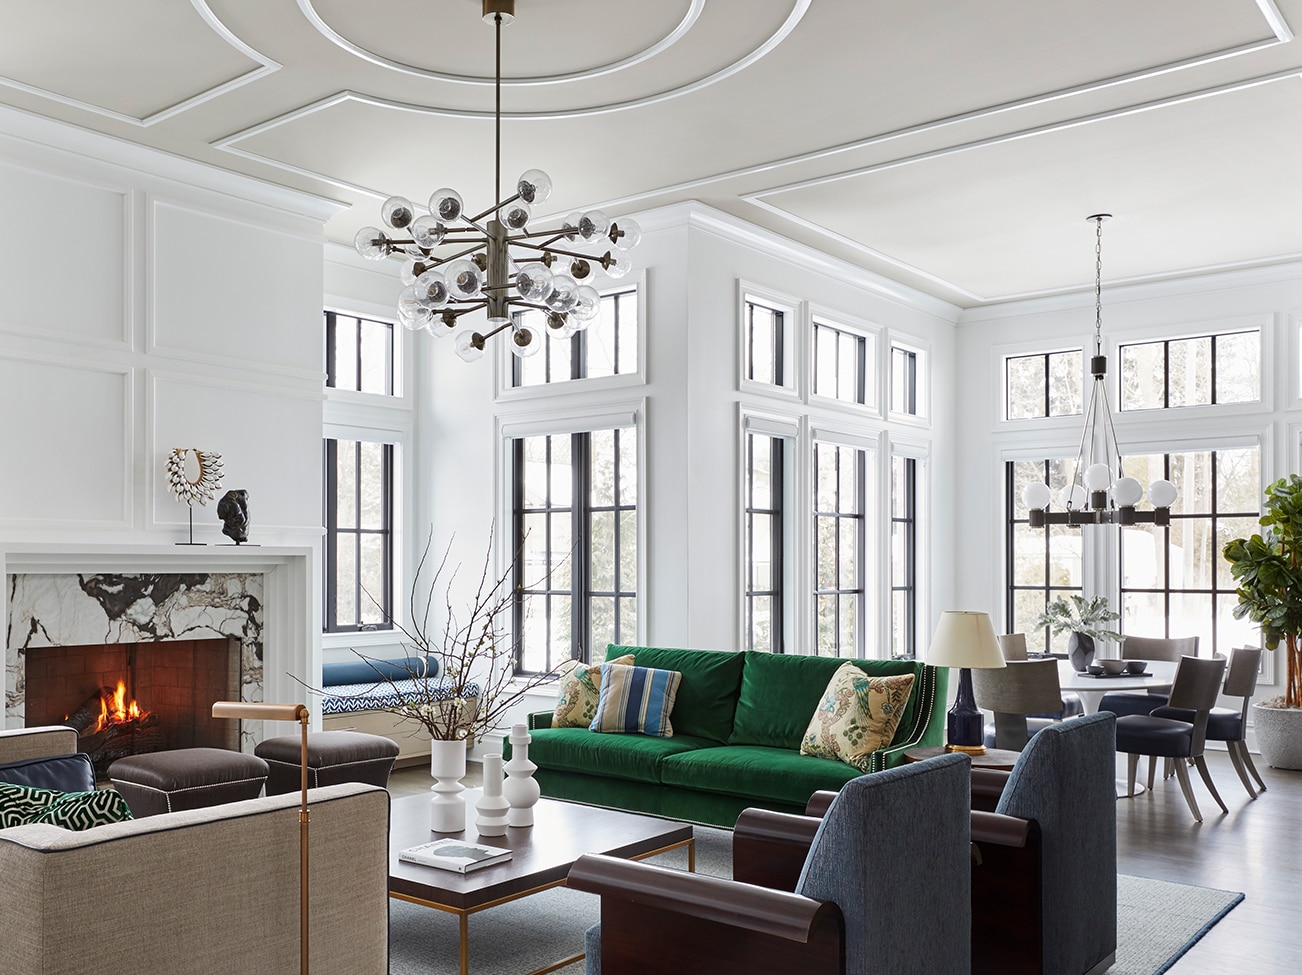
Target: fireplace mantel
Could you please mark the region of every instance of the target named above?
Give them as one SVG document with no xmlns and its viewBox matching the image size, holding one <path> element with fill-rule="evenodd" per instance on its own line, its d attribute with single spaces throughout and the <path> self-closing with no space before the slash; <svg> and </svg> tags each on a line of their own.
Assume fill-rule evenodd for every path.
<svg viewBox="0 0 1302 975">
<path fill-rule="evenodd" d="M 321 686 L 320 590 L 315 549 L 310 546 L 250 546 L 220 545 L 186 546 L 155 544 L 0 543 L 0 571 L 6 582 L 5 598 L 0 601 L 0 633 L 6 633 L 14 575 L 171 574 L 197 573 L 255 574 L 262 577 L 263 623 L 263 699 L 270 701 L 305 701 L 308 695 L 303 686 Z M 288 733 L 291 729 L 268 725 L 266 734 Z M 320 717 L 308 701 L 318 728 Z M 13 717 L 0 718 L 1 727 Z"/>
</svg>

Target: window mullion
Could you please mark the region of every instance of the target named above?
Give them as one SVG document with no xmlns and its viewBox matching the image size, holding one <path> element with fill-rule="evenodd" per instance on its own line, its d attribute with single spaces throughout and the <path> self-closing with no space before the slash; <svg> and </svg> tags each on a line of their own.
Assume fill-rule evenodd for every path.
<svg viewBox="0 0 1302 975">
<path fill-rule="evenodd" d="M 572 569 L 571 614 L 571 656 L 595 663 L 590 645 L 590 608 L 589 601 L 591 553 L 590 523 L 590 437 L 587 433 L 571 434 L 572 503 L 571 508 L 574 561 Z"/>
</svg>

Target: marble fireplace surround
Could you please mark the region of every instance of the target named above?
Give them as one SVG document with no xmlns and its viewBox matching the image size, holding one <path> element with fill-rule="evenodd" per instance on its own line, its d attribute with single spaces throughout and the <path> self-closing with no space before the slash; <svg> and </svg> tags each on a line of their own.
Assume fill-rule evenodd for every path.
<svg viewBox="0 0 1302 975">
<path fill-rule="evenodd" d="M 320 718 L 300 680 L 312 687 L 320 686 L 319 614 L 313 581 L 313 548 L 305 547 L 29 544 L 0 546 L 0 564 L 6 592 L 0 603 L 0 632 L 6 633 L 4 729 L 23 727 L 22 690 L 25 666 L 19 647 L 71 645 L 231 636 L 241 642 L 242 699 L 308 703 L 316 726 Z M 161 588 L 126 608 L 105 609 L 118 591 L 131 593 L 135 584 L 93 597 L 84 591 L 77 576 L 168 576 Z M 240 736 L 246 751 L 265 736 L 294 732 L 280 723 L 245 722 Z M 51 606 L 65 607 L 54 619 L 50 617 Z"/>
</svg>

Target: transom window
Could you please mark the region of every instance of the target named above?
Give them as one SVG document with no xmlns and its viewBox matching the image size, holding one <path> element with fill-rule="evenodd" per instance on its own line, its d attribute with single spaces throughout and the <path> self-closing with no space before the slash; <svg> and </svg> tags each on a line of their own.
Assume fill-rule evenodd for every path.
<svg viewBox="0 0 1302 975">
<path fill-rule="evenodd" d="M 1074 350 L 1010 357 L 1005 360 L 1005 415 L 1007 420 L 1014 420 L 1074 415 L 1082 413 L 1082 350 Z"/>
<path fill-rule="evenodd" d="M 745 361 L 746 380 L 777 386 L 785 386 L 789 381 L 784 372 L 784 352 L 786 316 L 782 310 L 761 303 L 748 297 L 744 302 L 743 338 L 746 350 Z"/>
<path fill-rule="evenodd" d="M 1261 401 L 1261 347 L 1259 330 L 1121 345 L 1121 411 L 1133 411 Z"/>
<path fill-rule="evenodd" d="M 548 671 L 566 659 L 601 660 L 607 643 L 635 642 L 637 633 L 637 431 L 631 427 L 570 434 L 525 437 L 514 439 L 514 551 L 520 553 L 516 579 L 515 632 L 520 635 L 517 669 L 528 674 Z"/>
<path fill-rule="evenodd" d="M 745 631 L 743 635 L 745 649 L 784 652 L 783 583 L 783 498 L 784 478 L 782 438 L 749 432 L 746 437 L 745 518 Z"/>
<path fill-rule="evenodd" d="M 813 349 L 814 371 L 813 391 L 815 395 L 854 404 L 864 404 L 867 385 L 867 341 L 865 336 L 816 321 L 813 330 Z"/>
<path fill-rule="evenodd" d="M 896 455 L 891 458 L 891 655 L 898 657 L 915 657 L 917 649 L 916 619 L 917 589 L 917 459 Z"/>
<path fill-rule="evenodd" d="M 862 655 L 865 608 L 865 588 L 862 562 L 865 545 L 866 473 L 866 452 L 859 448 L 816 441 L 813 448 L 815 471 L 814 551 L 816 621 L 815 626 L 816 652 L 822 655 L 856 657 Z"/>
<path fill-rule="evenodd" d="M 383 395 L 394 395 L 393 325 L 390 323 L 325 311 L 327 385 L 331 388 Z"/>
<path fill-rule="evenodd" d="M 575 333 L 568 342 L 550 338 L 545 312 L 530 309 L 516 316 L 520 322 L 534 327 L 539 335 L 546 336 L 538 353 L 525 359 L 513 358 L 513 385 L 517 387 L 535 386 L 577 380 L 635 373 L 638 368 L 638 294 L 636 288 L 602 295 L 598 314 L 586 329 Z"/>
<path fill-rule="evenodd" d="M 891 350 L 891 411 L 898 414 L 914 416 L 919 413 L 918 394 L 918 352 L 894 345 Z"/>
<path fill-rule="evenodd" d="M 394 445 L 352 440 L 325 439 L 324 443 L 325 599 L 325 632 L 341 632 L 391 628 L 392 598 L 392 561 Z"/>
</svg>

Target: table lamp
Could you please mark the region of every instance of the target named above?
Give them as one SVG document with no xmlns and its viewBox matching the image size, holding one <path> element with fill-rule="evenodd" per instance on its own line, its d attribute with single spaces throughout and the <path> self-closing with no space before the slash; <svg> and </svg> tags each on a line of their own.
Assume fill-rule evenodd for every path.
<svg viewBox="0 0 1302 975">
<path fill-rule="evenodd" d="M 301 754 L 301 804 L 299 816 L 300 827 L 300 975 L 308 975 L 309 969 L 308 929 L 309 925 L 309 827 L 310 813 L 308 807 L 308 724 L 310 713 L 304 704 L 219 701 L 212 704 L 212 718 L 298 721 L 301 726 L 302 743 Z"/>
<path fill-rule="evenodd" d="M 946 751 L 982 755 L 986 752 L 983 740 L 984 717 L 975 702 L 970 668 L 1003 668 L 1005 664 L 990 617 L 986 612 L 946 611 L 942 615 L 927 652 L 927 663 L 934 666 L 960 668 L 958 689 L 956 699 L 947 716 L 947 736 Z"/>
</svg>

